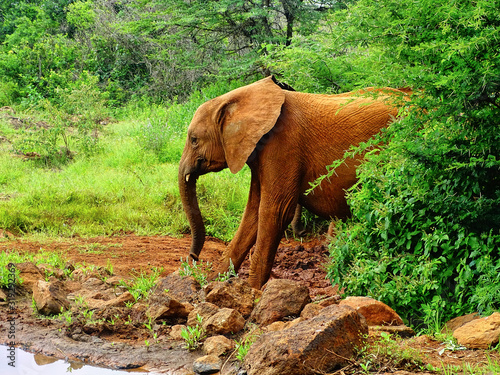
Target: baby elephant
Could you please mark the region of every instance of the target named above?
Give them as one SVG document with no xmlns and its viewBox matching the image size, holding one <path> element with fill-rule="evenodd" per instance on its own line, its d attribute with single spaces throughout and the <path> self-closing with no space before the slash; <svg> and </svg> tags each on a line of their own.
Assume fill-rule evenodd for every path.
<svg viewBox="0 0 500 375">
<path fill-rule="evenodd" d="M 356 182 L 356 168 L 360 158 L 347 160 L 330 179 L 326 179 L 310 194 L 304 195 L 311 183 L 326 172 L 326 166 L 341 158 L 349 147 L 366 141 L 390 123 L 399 114 L 395 98 L 402 97 L 406 94 L 396 89 L 369 89 L 337 95 L 324 95 L 303 93 L 282 89 L 271 76 L 249 85 L 239 88 L 202 104 L 197 110 L 189 126 L 187 139 L 179 167 L 179 185 L 183 206 L 189 221 L 192 233 L 191 258 L 197 259 L 204 245 L 205 230 L 196 195 L 196 182 L 199 176 L 227 168 L 233 173 L 240 171 L 246 162 L 251 169 L 251 178 L 249 199 L 239 227 L 233 239 L 226 249 L 217 271 L 222 272 L 227 270 L 231 260 L 237 271 L 254 244 L 255 247 L 250 260 L 249 282 L 255 288 L 261 288 L 269 279 L 276 251 L 284 231 L 291 222 L 298 204 L 315 214 L 325 218 L 344 218 L 350 214 L 344 192 Z M 367 91 L 378 91 L 380 95 L 366 95 Z"/>
</svg>

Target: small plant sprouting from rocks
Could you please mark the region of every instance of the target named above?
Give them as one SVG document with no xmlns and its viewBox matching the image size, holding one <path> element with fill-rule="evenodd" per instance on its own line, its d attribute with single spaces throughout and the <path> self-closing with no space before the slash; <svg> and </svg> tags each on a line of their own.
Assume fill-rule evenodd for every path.
<svg viewBox="0 0 500 375">
<path fill-rule="evenodd" d="M 205 337 L 205 331 L 202 326 L 202 321 L 203 319 L 198 313 L 197 318 L 198 322 L 194 328 L 189 326 L 181 330 L 181 337 L 185 340 L 186 344 L 186 348 L 191 351 L 195 350 L 199 347 L 201 342 Z"/>
<path fill-rule="evenodd" d="M 258 336 L 252 335 L 250 335 L 241 340 L 242 341 L 236 342 L 236 352 L 235 357 L 241 362 L 243 362 L 252 344 L 257 340 Z"/>
<path fill-rule="evenodd" d="M 216 279 L 216 281 L 226 281 L 232 277 L 238 277 L 237 273 L 236 273 L 234 265 L 231 259 L 230 260 L 229 270 L 223 273 L 219 273 Z"/>
<path fill-rule="evenodd" d="M 181 257 L 181 267 L 179 273 L 180 277 L 186 277 L 190 276 L 194 278 L 202 287 L 208 284 L 208 276 L 212 270 L 212 264 L 208 261 L 204 263 L 201 261 L 192 261 L 192 265 L 188 260 L 183 261 Z M 232 277 L 237 277 L 234 265 L 230 259 L 230 265 L 228 271 L 218 274 L 214 281 L 226 281 Z"/>
<path fill-rule="evenodd" d="M 178 274 L 182 277 L 193 277 L 202 287 L 208 284 L 208 275 L 211 271 L 212 267 L 211 263 L 207 262 L 203 263 L 203 261 L 192 261 L 192 265 L 187 258 L 184 262 L 181 257 L 181 266 Z"/>
<path fill-rule="evenodd" d="M 162 267 L 158 268 L 153 266 L 152 270 L 153 272 L 149 275 L 143 272 L 142 272 L 135 278 L 131 284 L 127 284 L 126 282 L 122 282 L 119 284 L 125 286 L 132 295 L 136 301 L 142 298 L 146 299 L 149 295 L 150 291 L 156 283 L 158 278 L 163 271 Z"/>
<path fill-rule="evenodd" d="M 357 360 L 352 362 L 350 366 L 360 367 L 363 372 L 367 374 L 375 370 L 380 371 L 389 371 L 393 369 L 406 368 L 407 370 L 418 369 L 422 369 L 424 366 L 417 352 L 411 348 L 407 347 L 402 347 L 399 342 L 386 332 L 381 332 L 379 337 L 369 342 L 358 351 L 358 356 Z M 371 340 L 368 336 L 366 339 Z"/>
</svg>

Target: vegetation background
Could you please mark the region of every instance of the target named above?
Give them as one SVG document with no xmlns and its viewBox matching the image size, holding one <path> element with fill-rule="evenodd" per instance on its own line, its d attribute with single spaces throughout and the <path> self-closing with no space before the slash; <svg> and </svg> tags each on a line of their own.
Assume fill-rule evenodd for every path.
<svg viewBox="0 0 500 375">
<path fill-rule="evenodd" d="M 271 73 L 301 92 L 336 93 L 368 86 L 410 87 L 414 92 L 412 105 L 402 110 L 402 117 L 380 136 L 348 154 L 368 150 L 367 161 L 359 171 L 360 183 L 349 192 L 353 218 L 337 225 L 337 235 L 331 246 L 330 277 L 351 295 L 364 294 L 385 301 L 413 323 L 435 324 L 442 319 L 473 311 L 488 313 L 500 307 L 500 2 L 496 0 L 396 0 L 258 0 L 187 1 L 183 0 L 3 0 L 0 4 L 0 172 L 0 228 L 20 235 L 67 236 L 111 235 L 126 232 L 178 235 L 188 231 L 177 190 L 177 164 L 183 148 L 186 128 L 198 104 Z M 197 187 L 209 234 L 227 240 L 232 237 L 247 199 L 248 170 L 233 176 L 227 171 L 202 177 Z"/>
</svg>

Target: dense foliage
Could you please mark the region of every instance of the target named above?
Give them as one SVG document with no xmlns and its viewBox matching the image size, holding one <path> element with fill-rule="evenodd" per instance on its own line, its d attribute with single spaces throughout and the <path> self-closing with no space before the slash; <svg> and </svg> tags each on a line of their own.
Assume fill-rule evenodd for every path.
<svg viewBox="0 0 500 375">
<path fill-rule="evenodd" d="M 331 247 L 330 277 L 350 294 L 369 294 L 388 303 L 405 316 L 423 310 L 424 321 L 438 311 L 447 316 L 478 310 L 484 312 L 500 308 L 500 125 L 500 4 L 498 0 L 343 1 L 329 0 L 193 1 L 177 0 L 5 0 L 0 3 L 0 106 L 8 105 L 23 113 L 22 125 L 12 126 L 0 120 L 0 146 L 21 155 L 38 155 L 30 163 L 35 166 L 64 168 L 57 175 L 48 169 L 38 181 L 18 159 L 14 169 L 7 166 L 10 156 L 1 155 L 0 196 L 12 197 L 0 202 L 0 228 L 57 233 L 97 233 L 100 224 L 108 234 L 121 230 L 177 232 L 187 230 L 175 186 L 175 166 L 182 149 L 186 123 L 199 104 L 234 87 L 272 73 L 298 90 L 323 93 L 344 91 L 367 86 L 410 87 L 414 93 L 401 118 L 379 138 L 370 143 L 366 162 L 359 171 L 360 183 L 348 194 L 353 216 L 349 222 L 337 224 L 338 235 Z M 246 194 L 222 172 L 200 181 L 200 200 L 210 234 L 230 238 L 238 222 Z M 120 127 L 105 126 L 112 116 L 137 119 L 138 123 Z M 159 186 L 168 181 L 168 192 L 162 194 Z M 167 219 L 164 214 L 162 205 L 173 212 Z"/>
<path fill-rule="evenodd" d="M 425 309 L 428 317 L 438 310 L 446 316 L 475 311 L 489 312 L 500 307 L 500 139 L 500 3 L 495 1 L 456 2 L 447 0 L 433 1 L 405 2 L 386 0 L 375 3 L 363 0 L 345 12 L 336 15 L 334 32 L 343 32 L 337 43 L 345 49 L 342 58 L 360 65 L 349 65 L 350 74 L 365 82 L 413 87 L 413 101 L 399 121 L 383 136 L 390 143 L 378 153 L 370 152 L 369 161 L 361 168 L 359 185 L 349 195 L 354 219 L 339 229 L 339 234 L 331 248 L 332 262 L 329 268 L 331 278 L 345 287 L 348 294 L 368 294 L 387 302 L 403 314 Z"/>
</svg>

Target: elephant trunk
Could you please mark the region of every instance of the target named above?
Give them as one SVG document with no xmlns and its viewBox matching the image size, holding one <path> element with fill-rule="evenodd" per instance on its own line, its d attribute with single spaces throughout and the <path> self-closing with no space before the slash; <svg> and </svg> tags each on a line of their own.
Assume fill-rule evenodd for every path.
<svg viewBox="0 0 500 375">
<path fill-rule="evenodd" d="M 183 164 L 181 160 L 178 179 L 179 188 L 182 204 L 190 225 L 192 237 L 192 241 L 189 256 L 194 260 L 198 260 L 205 241 L 205 227 L 199 207 L 196 192 L 196 185 L 198 174 L 186 172 L 186 168 L 183 167 Z"/>
</svg>

